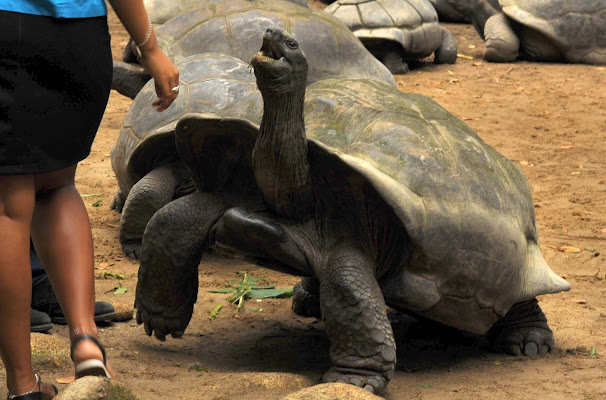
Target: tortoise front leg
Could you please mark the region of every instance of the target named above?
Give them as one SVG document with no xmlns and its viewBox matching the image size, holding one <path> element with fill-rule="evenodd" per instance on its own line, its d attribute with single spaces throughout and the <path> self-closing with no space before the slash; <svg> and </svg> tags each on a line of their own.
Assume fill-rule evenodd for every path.
<svg viewBox="0 0 606 400">
<path fill-rule="evenodd" d="M 331 342 L 330 356 L 333 365 L 323 378 L 324 382 L 344 382 L 356 385 L 372 392 L 383 390 L 393 375 L 396 362 L 396 348 L 391 326 L 388 320 L 385 304 L 382 293 L 374 275 L 375 267 L 373 262 L 359 250 L 351 248 L 340 248 L 329 255 L 328 262 L 318 273 L 320 284 L 320 303 L 322 316 L 325 321 L 326 330 Z"/>
<path fill-rule="evenodd" d="M 177 338 L 182 335 L 191 318 L 198 291 L 198 267 L 204 249 L 207 245 L 209 231 L 228 207 L 222 199 L 213 194 L 196 192 L 180 198 L 170 203 L 154 214 L 148 225 L 143 238 L 135 303 L 137 310 L 137 323 L 143 323 L 147 335 L 154 333 L 159 340 L 164 340 L 167 333 Z"/>
<path fill-rule="evenodd" d="M 134 185 L 130 191 L 123 208 L 120 222 L 119 233 L 119 239 L 123 250 L 126 255 L 131 258 L 138 259 L 141 249 L 141 243 L 146 226 L 154 214 L 173 199 L 178 182 L 172 166 L 168 165 L 163 165 L 151 171 Z"/>
</svg>

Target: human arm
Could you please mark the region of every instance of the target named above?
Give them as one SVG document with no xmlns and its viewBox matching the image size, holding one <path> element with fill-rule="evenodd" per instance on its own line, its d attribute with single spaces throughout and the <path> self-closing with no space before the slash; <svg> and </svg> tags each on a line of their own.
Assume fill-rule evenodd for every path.
<svg viewBox="0 0 606 400">
<path fill-rule="evenodd" d="M 133 40 L 135 44 L 145 43 L 139 47 L 142 56 L 140 61 L 154 79 L 156 92 L 158 99 L 152 103 L 154 106 L 158 106 L 158 111 L 162 111 L 169 107 L 176 98 L 178 92 L 170 89 L 179 87 L 179 72 L 158 45 L 153 28 L 148 23 L 148 16 L 142 0 L 110 0 L 111 5 L 118 17 Z"/>
</svg>

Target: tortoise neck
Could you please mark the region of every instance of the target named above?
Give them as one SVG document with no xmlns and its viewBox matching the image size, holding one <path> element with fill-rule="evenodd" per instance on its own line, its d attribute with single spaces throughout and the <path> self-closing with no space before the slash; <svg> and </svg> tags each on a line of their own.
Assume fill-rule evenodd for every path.
<svg viewBox="0 0 606 400">
<path fill-rule="evenodd" d="M 307 157 L 307 142 L 304 121 L 304 109 L 305 85 L 299 87 L 289 91 L 273 92 L 262 90 L 264 105 L 264 111 L 259 134 L 253 150 L 253 168 L 257 183 L 267 203 L 279 214 L 301 222 L 310 219 L 313 214 L 314 205 L 309 163 Z"/>
</svg>

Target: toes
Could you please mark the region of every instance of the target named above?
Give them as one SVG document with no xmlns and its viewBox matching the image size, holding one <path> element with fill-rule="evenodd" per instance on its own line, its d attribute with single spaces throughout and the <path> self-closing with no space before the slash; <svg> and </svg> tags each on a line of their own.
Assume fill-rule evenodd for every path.
<svg viewBox="0 0 606 400">
<path fill-rule="evenodd" d="M 519 345 L 515 344 L 511 344 L 507 349 L 506 353 L 512 355 L 516 356 L 520 356 L 522 353 Z"/>
<path fill-rule="evenodd" d="M 332 367 L 323 377 L 322 382 L 338 382 L 347 383 L 362 388 L 371 393 L 375 393 L 384 389 L 387 385 L 387 380 L 380 374 L 365 375 L 370 371 L 363 371 L 363 373 L 359 375 L 348 373 L 342 373 L 337 371 Z"/>
<path fill-rule="evenodd" d="M 541 355 L 541 356 L 545 355 L 551 351 L 551 348 L 547 345 L 543 344 L 545 345 L 542 345 L 540 350 L 539 351 L 539 355 Z"/>
<path fill-rule="evenodd" d="M 536 356 L 538 353 L 538 349 L 537 344 L 533 342 L 530 342 L 526 344 L 524 348 L 524 354 L 527 356 Z"/>
</svg>

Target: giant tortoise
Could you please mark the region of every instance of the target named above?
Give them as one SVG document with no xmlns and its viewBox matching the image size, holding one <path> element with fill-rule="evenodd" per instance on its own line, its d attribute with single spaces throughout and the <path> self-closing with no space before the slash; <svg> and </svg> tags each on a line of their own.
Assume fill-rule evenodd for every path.
<svg viewBox="0 0 606 400">
<path fill-rule="evenodd" d="M 343 24 L 320 10 L 300 6 L 281 0 L 207 0 L 206 5 L 190 12 L 182 14 L 168 21 L 157 30 L 158 42 L 171 59 L 177 61 L 190 55 L 207 52 L 227 53 L 248 63 L 261 44 L 263 32 L 270 26 L 282 27 L 292 32 L 305 46 L 306 52 L 311 59 L 308 83 L 327 78 L 341 76 L 365 78 L 379 78 L 395 86 L 395 80 L 386 68 L 374 59 L 364 47 Z"/>
<path fill-rule="evenodd" d="M 439 25 L 436 11 L 428 0 L 338 0 L 323 10 L 343 22 L 362 42 L 373 55 L 383 62 L 393 74 L 402 74 L 408 72 L 408 63 L 424 58 L 434 53 L 434 63 L 455 63 L 457 56 L 457 47 L 453 36 L 443 27 Z"/>
<path fill-rule="evenodd" d="M 432 5 L 435 9 L 438 15 L 440 21 L 447 22 L 469 22 L 469 18 L 464 15 L 458 11 L 449 4 L 444 0 L 429 0 Z"/>
<path fill-rule="evenodd" d="M 246 119 L 185 115 L 176 127 L 176 147 L 199 190 L 165 206 L 152 217 L 144 234 L 136 295 L 137 319 L 149 333 L 164 341 L 166 335 L 181 336 L 189 322 L 198 291 L 198 265 L 205 250 L 233 254 L 305 277 L 295 288 L 294 311 L 306 315 L 322 315 L 331 344 L 330 354 L 332 365 L 323 380 L 348 382 L 372 391 L 383 389 L 394 372 L 396 357 L 394 338 L 386 313 L 386 304 L 470 332 L 489 335 L 495 348 L 513 354 L 546 354 L 554 345 L 554 337 L 537 302 L 537 295 L 568 290 L 570 285 L 548 267 L 539 249 L 537 227 L 529 185 L 520 168 L 482 141 L 467 125 L 422 94 L 406 94 L 379 80 L 345 78 L 321 80 L 306 88 L 307 60 L 297 40 L 275 27 L 266 31 L 261 51 L 251 60 L 264 103 L 261 125 Z"/>
<path fill-rule="evenodd" d="M 148 82 L 135 99 L 126 115 L 111 155 L 112 166 L 119 186 L 112 207 L 122 212 L 118 238 L 125 253 L 130 257 L 137 258 L 144 230 L 151 216 L 165 204 L 195 189 L 176 151 L 174 141 L 174 131 L 179 118 L 188 113 L 205 113 L 210 112 L 228 117 L 246 117 L 254 121 L 260 121 L 262 110 L 262 100 L 247 64 L 231 56 L 211 53 L 189 57 L 176 65 L 180 71 L 180 94 L 172 105 L 162 113 L 158 113 L 151 104 L 155 96 L 153 81 Z"/>
<path fill-rule="evenodd" d="M 486 42 L 485 59 L 496 62 L 511 62 L 518 58 L 540 61 L 564 61 L 573 63 L 606 64 L 606 0 L 580 1 L 558 0 L 545 1 L 541 0 L 444 0 L 456 9 L 468 16 L 479 34 Z"/>
<path fill-rule="evenodd" d="M 161 25 L 178 15 L 198 8 L 207 6 L 209 0 L 143 0 L 144 4 L 149 17 L 154 25 L 157 26 Z M 301 6 L 307 6 L 307 0 L 285 0 Z"/>
<path fill-rule="evenodd" d="M 156 30 L 158 43 L 167 55 L 175 62 L 192 55 L 208 52 L 227 53 L 248 63 L 261 44 L 263 31 L 269 26 L 279 26 L 289 30 L 300 39 L 311 59 L 308 84 L 321 79 L 341 76 L 365 78 L 378 78 L 395 86 L 395 80 L 389 70 L 370 54 L 358 39 L 340 22 L 330 15 L 319 10 L 300 6 L 284 0 L 199 0 L 199 8 L 179 15 L 167 21 Z M 142 69 L 133 64 L 115 61 L 112 88 L 132 98 L 150 77 Z M 125 54 L 125 60 L 132 58 Z"/>
</svg>

